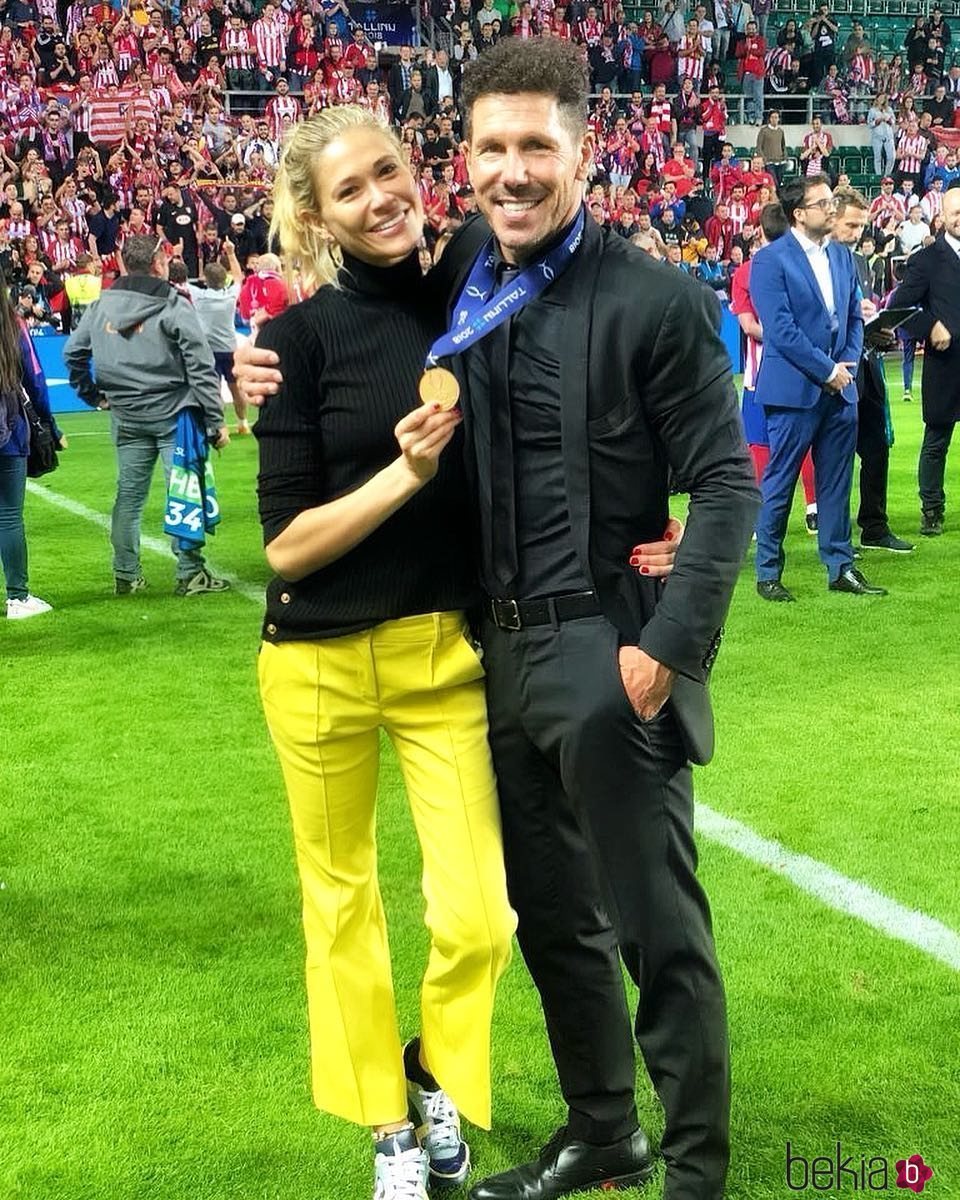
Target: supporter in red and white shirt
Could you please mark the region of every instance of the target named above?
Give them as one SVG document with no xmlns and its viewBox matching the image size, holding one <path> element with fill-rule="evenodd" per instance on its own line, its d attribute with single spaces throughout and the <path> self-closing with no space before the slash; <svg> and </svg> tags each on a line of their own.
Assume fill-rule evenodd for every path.
<svg viewBox="0 0 960 1200">
<path fill-rule="evenodd" d="M 764 208 L 768 205 L 775 202 L 776 198 L 772 190 L 766 186 L 762 186 L 748 197 L 750 204 L 750 222 L 755 228 L 760 226 L 760 216 Z"/>
<path fill-rule="evenodd" d="M 896 145 L 894 173 L 899 182 L 908 179 L 913 181 L 915 191 L 919 192 L 922 183 L 921 174 L 923 162 L 929 151 L 929 142 L 920 130 L 917 118 L 910 118 L 905 128 L 899 135 Z"/>
<path fill-rule="evenodd" d="M 741 163 L 734 156 L 734 146 L 728 142 L 724 142 L 721 147 L 720 159 L 713 164 L 710 170 L 710 180 L 715 201 L 725 200 L 729 198 L 734 184 L 743 182 L 743 172 Z"/>
<path fill-rule="evenodd" d="M 57 193 L 56 199 L 60 208 L 69 220 L 72 235 L 85 241 L 88 234 L 86 216 L 86 203 L 78 194 L 76 179 L 70 175 L 65 181 Z"/>
<path fill-rule="evenodd" d="M 662 172 L 666 159 L 666 148 L 665 137 L 660 131 L 656 117 L 651 115 L 646 119 L 644 131 L 639 139 L 640 145 L 640 157 L 642 162 L 647 153 L 653 154 L 657 172 Z"/>
<path fill-rule="evenodd" d="M 526 40 L 539 36 L 540 30 L 538 23 L 534 17 L 532 5 L 528 3 L 522 3 L 518 15 L 511 21 L 511 35 Z"/>
<path fill-rule="evenodd" d="M 711 163 L 720 155 L 720 144 L 726 135 L 728 115 L 727 108 L 719 87 L 715 85 L 709 88 L 708 95 L 702 100 L 701 121 L 704 133 L 704 159 Z M 714 153 L 708 155 L 708 140 Z"/>
<path fill-rule="evenodd" d="M 113 55 L 117 70 L 123 80 L 127 78 L 135 63 L 141 62 L 141 41 L 134 31 L 126 17 L 121 17 L 115 28 L 112 40 Z"/>
<path fill-rule="evenodd" d="M 720 201 L 716 205 L 714 214 L 704 222 L 704 232 L 709 244 L 717 247 L 719 261 L 725 263 L 729 260 L 735 234 L 727 203 Z"/>
<path fill-rule="evenodd" d="M 683 143 L 676 143 L 672 148 L 672 155 L 664 164 L 662 170 L 663 178 L 671 180 L 675 183 L 677 197 L 682 198 L 689 194 L 694 185 L 696 173 L 694 164 L 686 155 L 686 148 Z"/>
<path fill-rule="evenodd" d="M 122 224 L 117 240 L 118 252 L 122 250 L 123 245 L 128 237 L 137 236 L 145 236 L 151 234 L 152 230 L 148 220 L 147 214 L 141 207 L 133 207 L 130 212 L 128 220 Z"/>
<path fill-rule="evenodd" d="M 339 49 L 338 59 L 342 58 L 344 52 L 346 48 L 345 42 L 341 36 L 339 28 L 335 21 L 329 21 L 326 27 L 326 31 L 323 41 L 323 52 L 329 59 L 331 50 L 335 47 Z"/>
<path fill-rule="evenodd" d="M 118 154 L 111 157 L 107 165 L 107 179 L 113 192 L 117 195 L 119 207 L 125 211 L 132 207 L 134 192 L 134 179 L 125 155 Z"/>
<path fill-rule="evenodd" d="M 678 75 L 680 79 L 689 78 L 699 85 L 703 77 L 704 65 L 704 49 L 699 24 L 696 18 L 691 18 L 688 22 L 686 32 L 678 44 Z"/>
<path fill-rule="evenodd" d="M 59 274 L 68 273 L 75 268 L 78 255 L 84 251 L 84 244 L 78 237 L 71 235 L 69 218 L 60 217 L 55 221 L 53 237 L 48 235 L 42 238 L 45 253 L 51 264 L 52 269 Z"/>
<path fill-rule="evenodd" d="M 373 113 L 377 118 L 386 123 L 391 121 L 391 111 L 389 99 L 381 90 L 380 84 L 375 80 L 371 80 L 366 86 L 365 93 L 358 102 L 360 106 Z"/>
<path fill-rule="evenodd" d="M 291 96 L 288 82 L 284 77 L 277 80 L 276 93 L 266 104 L 265 115 L 269 123 L 271 135 L 276 141 L 280 141 L 284 118 L 288 118 L 294 123 L 301 117 L 301 105 L 298 98 Z"/>
<path fill-rule="evenodd" d="M 26 217 L 23 203 L 19 200 L 12 200 L 9 206 L 9 216 L 7 226 L 7 232 L 11 241 L 21 240 L 37 232 L 33 221 Z"/>
<path fill-rule="evenodd" d="M 341 44 L 333 41 L 325 51 L 325 55 L 321 62 L 325 82 L 332 94 L 343 75 L 343 66 Z"/>
<path fill-rule="evenodd" d="M 299 22 L 295 24 L 290 40 L 290 48 L 292 56 L 292 67 L 295 74 L 294 84 L 298 85 L 315 76 L 317 70 L 321 65 L 321 53 L 317 46 L 317 34 L 312 15 L 308 11 L 303 13 Z"/>
<path fill-rule="evenodd" d="M 258 255 L 255 271 L 246 277 L 241 287 L 238 299 L 238 309 L 243 320 L 248 324 L 258 312 L 264 312 L 270 317 L 277 316 L 287 308 L 290 302 L 288 290 L 281 273 L 280 260 L 271 253 Z"/>
<path fill-rule="evenodd" d="M 329 107 L 332 103 L 330 90 L 326 82 L 323 67 L 318 67 L 313 78 L 304 85 L 304 101 L 307 108 L 307 116 L 312 115 Z"/>
<path fill-rule="evenodd" d="M 269 1 L 264 6 L 260 18 L 253 22 L 251 31 L 257 54 L 256 73 L 258 86 L 263 90 L 271 89 L 285 69 L 288 32 L 286 16 L 278 11 L 277 6 Z"/>
<path fill-rule="evenodd" d="M 362 94 L 361 86 L 355 76 L 354 68 L 344 63 L 340 69 L 340 77 L 332 84 L 335 103 L 341 105 L 353 105 L 359 100 Z"/>
<path fill-rule="evenodd" d="M 816 114 L 812 120 L 811 131 L 806 134 L 802 140 L 800 157 L 803 175 L 814 175 L 824 173 L 827 160 L 833 149 L 834 144 L 831 134 L 822 127 L 822 119 Z"/>
<path fill-rule="evenodd" d="M 573 39 L 574 33 L 573 27 L 567 19 L 566 10 L 566 6 L 558 5 L 554 10 L 548 24 L 554 36 L 562 40 L 569 41 Z"/>
<path fill-rule="evenodd" d="M 156 50 L 160 45 L 165 45 L 173 51 L 174 47 L 174 40 L 171 30 L 165 26 L 162 11 L 158 9 L 153 9 L 150 14 L 148 24 L 140 29 L 145 51 L 149 48 Z"/>
<path fill-rule="evenodd" d="M 585 19 L 578 23 L 576 30 L 576 40 L 587 45 L 588 47 L 599 46 L 604 32 L 603 23 L 598 17 L 597 9 L 592 5 L 587 8 Z"/>
<path fill-rule="evenodd" d="M 344 65 L 350 64 L 357 71 L 364 67 L 366 62 L 367 51 L 373 48 L 366 36 L 363 26 L 358 24 L 353 31 L 353 39 L 346 47 L 343 54 Z"/>
<path fill-rule="evenodd" d="M 765 187 L 773 194 L 777 189 L 777 182 L 775 176 L 766 169 L 762 155 L 754 154 L 751 159 L 749 169 L 742 174 L 742 180 L 746 189 L 748 202 L 753 203 L 760 189 Z"/>
<path fill-rule="evenodd" d="M 252 90 L 254 83 L 253 67 L 256 54 L 256 47 L 250 30 L 243 25 L 242 18 L 234 13 L 221 34 L 220 49 L 224 62 L 228 87 L 232 90 Z"/>
<path fill-rule="evenodd" d="M 677 139 L 677 130 L 673 106 L 666 93 L 666 86 L 661 83 L 654 87 L 652 97 L 647 109 L 647 115 L 656 119 L 658 129 L 667 141 L 667 145 L 672 145 Z"/>
<path fill-rule="evenodd" d="M 732 185 L 728 206 L 729 217 L 733 229 L 734 237 L 739 236 L 750 218 L 750 208 L 745 197 L 745 187 L 743 183 L 736 183 Z"/>
<path fill-rule="evenodd" d="M 936 177 L 931 181 L 931 185 L 921 201 L 921 207 L 925 221 L 929 224 L 933 222 L 934 217 L 942 214 L 943 200 L 943 178 Z"/>
</svg>

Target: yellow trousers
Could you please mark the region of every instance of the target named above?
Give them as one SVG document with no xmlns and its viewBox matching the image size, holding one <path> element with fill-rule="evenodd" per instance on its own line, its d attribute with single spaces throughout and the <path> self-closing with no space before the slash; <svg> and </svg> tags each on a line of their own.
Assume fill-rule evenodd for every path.
<svg viewBox="0 0 960 1200">
<path fill-rule="evenodd" d="M 491 1122 L 490 1029 L 496 983 L 508 964 L 515 919 L 507 898 L 497 798 L 487 735 L 482 669 L 460 613 L 436 613 L 387 622 L 369 631 L 328 640 L 262 644 L 259 660 L 260 689 L 268 725 L 280 759 L 290 804 L 303 898 L 313 1091 L 317 1107 L 369 1127 L 406 1118 L 407 1099 L 384 913 L 378 884 L 375 821 L 380 729 L 385 729 L 397 752 L 422 852 L 422 886 L 431 945 L 421 992 L 421 1044 L 429 1070 L 467 1118 L 486 1129 Z"/>
</svg>

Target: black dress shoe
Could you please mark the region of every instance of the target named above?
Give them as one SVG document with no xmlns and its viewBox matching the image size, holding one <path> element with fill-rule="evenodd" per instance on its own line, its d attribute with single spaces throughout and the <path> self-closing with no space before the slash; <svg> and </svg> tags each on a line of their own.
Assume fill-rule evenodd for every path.
<svg viewBox="0 0 960 1200">
<path fill-rule="evenodd" d="M 784 587 L 780 580 L 762 580 L 757 582 L 757 592 L 760 597 L 766 600 L 776 602 L 794 602 L 795 598 L 789 590 Z"/>
<path fill-rule="evenodd" d="M 609 1145 L 594 1145 L 568 1138 L 566 1128 L 561 1128 L 546 1145 L 536 1160 L 479 1182 L 469 1191 L 469 1200 L 551 1200 L 578 1192 L 596 1189 L 613 1191 L 639 1186 L 649 1179 L 654 1169 L 647 1139 L 642 1129 Z"/>
<path fill-rule="evenodd" d="M 841 571 L 840 575 L 829 583 L 829 590 L 859 595 L 887 595 L 887 589 L 871 584 L 857 568 L 850 566 Z"/>
</svg>

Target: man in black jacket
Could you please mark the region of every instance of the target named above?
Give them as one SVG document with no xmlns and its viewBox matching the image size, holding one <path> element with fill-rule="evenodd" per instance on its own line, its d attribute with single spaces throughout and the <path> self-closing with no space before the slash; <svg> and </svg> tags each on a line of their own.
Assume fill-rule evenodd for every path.
<svg viewBox="0 0 960 1200">
<path fill-rule="evenodd" d="M 943 533 L 945 506 L 944 477 L 947 454 L 956 422 L 960 417 L 960 189 L 953 187 L 944 195 L 942 213 L 945 232 L 931 245 L 914 253 L 907 260 L 905 277 L 893 297 L 895 306 L 920 306 L 924 311 L 910 321 L 906 330 L 913 338 L 926 340 L 922 385 L 922 400 L 925 431 L 919 459 L 918 476 L 922 516 L 920 533 L 928 537 Z"/>
<path fill-rule="evenodd" d="M 890 442 L 889 415 L 883 354 L 879 344 L 871 344 L 865 336 L 865 349 L 857 369 L 858 415 L 856 451 L 860 459 L 859 491 L 860 503 L 857 516 L 861 547 L 903 554 L 912 552 L 915 545 L 894 535 L 888 523 L 887 502 Z M 840 187 L 834 190 L 833 197 L 836 207 L 836 216 L 831 237 L 854 252 L 868 223 L 869 203 L 856 189 Z M 862 294 L 861 307 L 864 320 L 868 321 L 878 313 L 871 268 L 862 254 L 852 253 Z M 896 346 L 895 338 L 890 334 L 888 350 Z"/>
<path fill-rule="evenodd" d="M 681 272 L 666 272 L 641 251 L 587 220 L 578 245 L 576 231 L 593 146 L 585 128 L 586 80 L 576 49 L 557 41 L 503 40 L 464 75 L 471 182 L 494 235 L 492 254 L 498 297 L 516 286 L 532 291 L 544 252 L 565 244 L 570 260 L 544 291 L 464 354 L 464 423 L 480 514 L 481 578 L 489 596 L 483 626 L 491 743 L 499 781 L 508 878 L 520 945 L 539 991 L 569 1117 L 536 1160 L 475 1185 L 472 1200 L 547 1200 L 587 1188 L 637 1185 L 651 1173 L 646 1140 L 636 1121 L 632 1033 L 620 971 L 620 956 L 641 991 L 635 1029 L 648 1071 L 665 1109 L 666 1200 L 721 1200 L 727 1166 L 729 1084 L 725 1005 L 705 894 L 696 878 L 691 762 L 706 763 L 713 751 L 712 715 L 706 687 L 728 605 L 757 511 L 757 496 L 713 296 Z M 690 493 L 689 524 L 666 587 L 629 569 L 632 543 L 658 536 L 667 519 L 671 477 Z M 440 262 L 457 262 L 456 238 Z"/>
</svg>

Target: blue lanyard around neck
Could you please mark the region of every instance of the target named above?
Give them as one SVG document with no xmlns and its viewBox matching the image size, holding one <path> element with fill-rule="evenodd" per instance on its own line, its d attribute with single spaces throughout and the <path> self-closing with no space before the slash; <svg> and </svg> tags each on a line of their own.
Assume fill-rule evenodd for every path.
<svg viewBox="0 0 960 1200">
<path fill-rule="evenodd" d="M 439 358 L 461 353 L 500 326 L 541 294 L 567 267 L 582 241 L 586 215 L 581 207 L 578 217 L 560 243 L 520 271 L 510 282 L 496 291 L 494 242 L 492 236 L 483 246 L 455 305 L 452 329 L 434 342 L 427 357 L 427 366 L 435 366 Z"/>
</svg>

